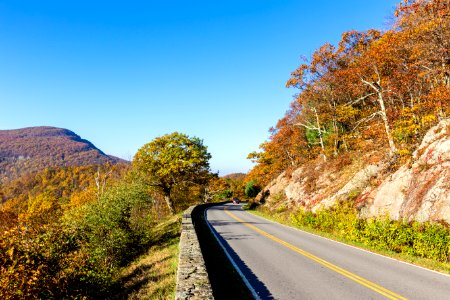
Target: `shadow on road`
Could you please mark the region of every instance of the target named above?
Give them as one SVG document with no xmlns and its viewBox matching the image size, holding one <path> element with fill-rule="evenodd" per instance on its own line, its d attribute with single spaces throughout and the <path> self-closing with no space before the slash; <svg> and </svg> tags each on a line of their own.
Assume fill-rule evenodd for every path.
<svg viewBox="0 0 450 300">
<path fill-rule="evenodd" d="M 220 206 L 206 205 L 199 207 L 199 211 L 194 214 L 198 217 L 201 217 L 201 224 L 196 223 L 195 225 L 207 269 L 213 289 L 215 299 L 253 299 L 253 298 L 240 276 L 226 256 L 223 250 L 217 242 L 215 238 L 211 233 L 203 217 L 203 213 L 205 209 L 224 209 Z M 220 241 L 226 250 L 245 277 L 261 299 L 274 299 L 267 288 L 239 257 L 222 237 L 217 235 Z M 214 226 L 225 226 L 238 224 L 238 222 L 222 221 L 215 221 Z M 251 235 L 231 235 L 225 237 L 228 239 L 251 239 Z M 241 210 L 239 205 L 228 206 L 228 210 Z M 239 296 L 237 295 L 229 295 L 230 292 L 234 293 L 237 290 L 246 291 Z"/>
</svg>

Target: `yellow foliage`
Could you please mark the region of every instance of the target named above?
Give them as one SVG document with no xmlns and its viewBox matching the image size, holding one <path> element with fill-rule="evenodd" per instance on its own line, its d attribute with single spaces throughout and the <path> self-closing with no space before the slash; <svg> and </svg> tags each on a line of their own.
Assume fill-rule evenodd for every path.
<svg viewBox="0 0 450 300">
<path fill-rule="evenodd" d="M 436 116 L 434 114 L 432 115 L 426 115 L 421 118 L 421 121 L 422 125 L 428 126 L 427 125 L 435 123 L 437 120 Z"/>
<path fill-rule="evenodd" d="M 96 192 L 93 186 L 85 190 L 78 192 L 73 193 L 70 197 L 69 205 L 71 208 L 78 207 L 79 207 L 87 203 L 89 203 L 95 201 L 96 197 Z"/>
<path fill-rule="evenodd" d="M 401 156 L 403 156 L 407 157 L 411 155 L 411 151 L 410 151 L 406 149 L 400 149 L 397 154 Z"/>
<path fill-rule="evenodd" d="M 350 105 L 343 105 L 345 106 L 340 106 L 336 108 L 337 120 L 340 122 L 346 122 L 355 120 L 356 117 L 361 113 L 360 110 Z"/>
<path fill-rule="evenodd" d="M 43 194 L 41 194 L 34 197 L 30 197 L 29 201 L 28 202 L 28 209 L 27 214 L 32 215 L 44 214 L 47 213 L 53 209 L 55 209 L 58 207 L 58 203 L 56 198 L 54 198 L 51 194 L 47 193 Z"/>
</svg>

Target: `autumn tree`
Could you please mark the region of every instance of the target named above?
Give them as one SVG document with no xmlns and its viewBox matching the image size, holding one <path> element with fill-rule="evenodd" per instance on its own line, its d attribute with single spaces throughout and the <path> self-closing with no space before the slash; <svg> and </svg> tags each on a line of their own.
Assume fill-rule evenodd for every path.
<svg viewBox="0 0 450 300">
<path fill-rule="evenodd" d="M 256 165 L 247 175 L 244 181 L 247 182 L 254 180 L 258 185 L 263 186 L 267 184 L 277 175 L 287 169 L 294 169 L 299 166 L 301 161 L 311 155 L 310 151 L 305 140 L 305 128 L 295 125 L 296 120 L 296 110 L 290 109 L 283 118 L 278 121 L 277 125 L 269 130 L 271 135 L 269 141 L 264 142 L 260 146 L 261 151 L 255 151 L 249 154 L 247 158 L 252 160 Z"/>
<path fill-rule="evenodd" d="M 441 84 L 450 87 L 450 1 L 446 0 L 404 0 L 398 7 L 396 11 L 397 18 L 396 23 L 397 30 L 407 33 L 409 38 L 406 42 L 406 46 L 412 49 L 417 64 L 421 70 L 422 75 L 426 75 L 433 81 L 434 85 Z"/>
<path fill-rule="evenodd" d="M 327 130 L 326 125 L 323 119 L 325 113 L 330 110 L 334 110 L 336 106 L 335 99 L 333 95 L 333 87 L 330 81 L 324 80 L 333 69 L 335 69 L 334 48 L 331 44 L 326 44 L 313 53 L 310 62 L 306 59 L 292 74 L 286 85 L 288 87 L 296 87 L 301 91 L 296 97 L 296 101 L 300 108 L 298 111 L 298 119 L 295 123 L 295 126 L 300 126 L 304 128 L 310 144 L 315 144 L 314 140 L 318 140 L 317 144 L 320 145 L 322 158 L 326 161 L 327 158 L 325 146 L 325 135 L 327 135 Z M 326 116 L 331 118 L 329 123 L 332 124 L 331 128 L 336 137 L 338 134 L 336 124 L 335 114 L 331 113 Z"/>
<path fill-rule="evenodd" d="M 391 28 L 384 31 L 374 30 L 344 32 L 340 41 L 336 46 L 326 43 L 314 52 L 310 58 L 304 58 L 298 68 L 293 71 L 286 85 L 298 89 L 290 108 L 271 131 L 270 138 L 260 145 L 261 152 L 253 152 L 247 157 L 257 164 L 248 174 L 247 181 L 255 180 L 259 183 L 267 183 L 282 172 L 308 163 L 319 164 L 325 163 L 330 158 L 338 158 L 342 152 L 370 150 L 389 155 L 390 159 L 396 158 L 408 159 L 428 129 L 441 119 L 450 116 L 450 0 L 404 0 L 398 5 Z"/>
<path fill-rule="evenodd" d="M 340 46 L 346 50 L 339 49 L 348 55 L 350 51 L 355 52 L 359 55 L 348 57 L 354 61 L 348 67 L 353 73 L 358 75 L 361 84 L 356 99 L 363 99 L 374 104 L 374 112 L 368 116 L 359 120 L 356 124 L 356 126 L 363 122 L 369 121 L 377 117 L 381 119 L 389 146 L 389 151 L 390 155 L 394 155 L 397 151 L 392 134 L 392 132 L 388 117 L 388 111 L 386 97 L 389 97 L 389 85 L 388 74 L 392 73 L 395 63 L 392 63 L 392 58 L 386 49 L 389 45 L 385 37 L 388 35 L 382 37 L 378 31 L 370 30 L 363 33 L 353 33 L 354 38 L 349 43 L 348 38 L 345 34 Z M 356 48 L 356 50 L 351 49 Z"/>
<path fill-rule="evenodd" d="M 204 145 L 202 140 L 196 137 L 190 137 L 181 133 L 175 132 L 157 138 L 140 148 L 135 155 L 133 161 L 133 166 L 143 173 L 150 181 L 150 185 L 158 189 L 164 196 L 168 208 L 171 213 L 175 213 L 175 209 L 172 192 L 174 188 L 186 185 L 192 185 L 205 184 L 210 176 L 209 160 L 211 156 Z"/>
</svg>

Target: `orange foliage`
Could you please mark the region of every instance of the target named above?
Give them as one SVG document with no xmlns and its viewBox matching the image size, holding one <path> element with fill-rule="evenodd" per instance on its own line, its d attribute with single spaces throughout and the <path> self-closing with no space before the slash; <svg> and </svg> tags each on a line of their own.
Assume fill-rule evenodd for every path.
<svg viewBox="0 0 450 300">
<path fill-rule="evenodd" d="M 388 31 L 368 30 L 363 32 L 353 31 L 345 32 L 337 47 L 327 43 L 314 52 L 310 60 L 304 59 L 299 67 L 292 73 L 286 86 L 297 88 L 299 92 L 286 114 L 271 131 L 271 136 L 269 140 L 260 145 L 262 152 L 253 152 L 248 156 L 257 164 L 248 175 L 248 179 L 255 179 L 261 184 L 265 184 L 283 171 L 315 160 L 319 155 L 325 159 L 336 157 L 348 151 L 366 150 L 367 145 L 371 145 L 371 149 L 379 149 L 393 156 L 407 156 L 411 154 L 426 131 L 441 119 L 450 116 L 450 0 L 406 0 L 401 2 L 396 11 L 396 19 L 392 27 Z"/>
<path fill-rule="evenodd" d="M 63 211 L 70 208 L 78 207 L 88 202 L 95 200 L 98 187 L 96 186 L 95 177 L 97 172 L 105 173 L 108 169 L 112 171 L 111 176 L 113 181 L 122 177 L 129 168 L 129 165 L 106 165 L 102 166 L 88 166 L 56 168 L 49 168 L 37 173 L 25 175 L 13 181 L 4 184 L 0 186 L 0 192 L 2 205 L 0 207 L 1 216 L 7 216 L 13 222 L 0 222 L 3 229 L 14 226 L 18 222 L 32 222 L 38 224 L 46 224 L 54 221 L 59 218 Z"/>
</svg>

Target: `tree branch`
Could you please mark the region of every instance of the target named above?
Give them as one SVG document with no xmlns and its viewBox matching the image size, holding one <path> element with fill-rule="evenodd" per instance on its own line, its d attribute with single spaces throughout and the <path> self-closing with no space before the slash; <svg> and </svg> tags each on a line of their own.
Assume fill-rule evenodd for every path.
<svg viewBox="0 0 450 300">
<path fill-rule="evenodd" d="M 320 129 L 311 125 L 307 125 L 299 122 L 299 123 L 294 124 L 294 126 L 301 126 L 307 129 L 314 130 L 318 130 Z"/>
<path fill-rule="evenodd" d="M 373 119 L 378 115 L 382 116 L 381 115 L 381 112 L 379 111 L 377 112 L 376 112 L 367 117 L 362 119 L 357 122 L 355 126 L 352 130 L 352 132 L 358 128 L 362 123 L 367 122 Z"/>
<path fill-rule="evenodd" d="M 368 94 L 355 100 L 345 104 L 345 106 L 351 106 L 355 104 L 359 103 L 359 102 L 364 100 L 371 96 L 375 95 L 375 93 L 371 93 L 369 94 Z"/>
</svg>

